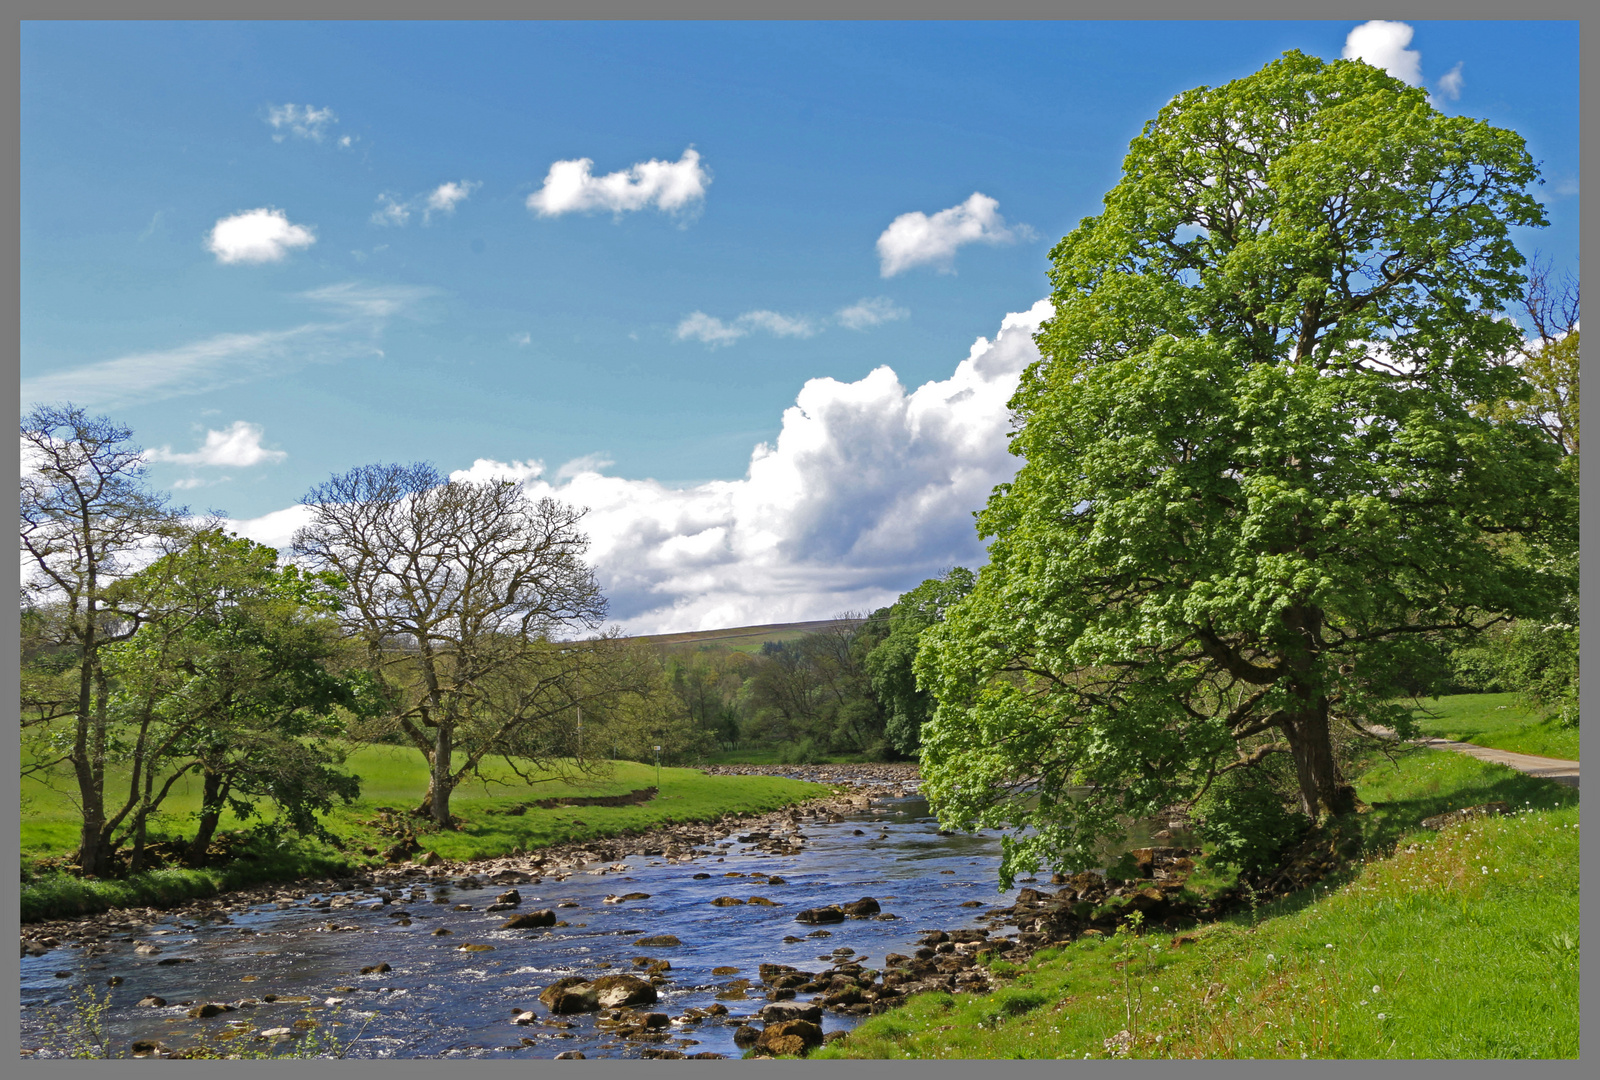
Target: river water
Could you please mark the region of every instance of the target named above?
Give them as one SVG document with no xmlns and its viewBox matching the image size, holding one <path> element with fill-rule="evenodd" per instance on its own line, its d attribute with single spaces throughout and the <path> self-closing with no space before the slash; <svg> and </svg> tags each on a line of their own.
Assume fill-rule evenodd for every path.
<svg viewBox="0 0 1600 1080">
<path fill-rule="evenodd" d="M 571 926 L 544 930 L 497 930 L 511 912 L 483 911 L 507 885 L 460 888 L 427 881 L 386 884 L 398 901 L 382 908 L 370 893 L 355 891 L 357 906 L 322 911 L 267 903 L 204 922 L 175 915 L 136 930 L 97 955 L 65 947 L 21 960 L 22 1047 L 49 1045 L 44 1018 L 64 1006 L 70 988 L 123 977 L 110 991 L 109 1045 L 121 1052 L 135 1039 L 158 1039 L 175 1048 L 236 1026 L 258 1030 L 291 1025 L 311 1011 L 320 1023 L 334 1022 L 354 1058 L 429 1057 L 545 1058 L 578 1049 L 588 1057 L 637 1057 L 647 1044 L 612 1039 L 589 1013 L 554 1018 L 536 998 L 556 978 L 638 971 L 632 960 L 644 955 L 672 963 L 653 1010 L 675 1015 L 721 1002 L 730 1018 L 671 1027 L 672 1040 L 657 1047 L 738 1056 L 732 1019 L 755 1014 L 766 1002 L 756 967 L 765 961 L 817 972 L 842 958 L 834 950 L 850 949 L 869 967 L 881 967 L 886 952 L 913 953 L 921 932 L 975 925 L 984 908 L 1011 903 L 997 888 L 999 834 L 942 835 L 921 798 L 900 798 L 830 823 L 805 823 L 803 852 L 774 856 L 732 839 L 715 855 L 675 863 L 631 854 L 615 872 L 598 863 L 563 880 L 520 885 L 521 911 L 552 907 Z M 872 895 L 893 918 L 853 919 L 815 929 L 794 920 L 800 909 L 858 899 Z M 280 998 L 204 1020 L 190 1020 L 182 1003 L 236 1002 L 269 994 Z M 770 898 L 780 906 L 712 906 L 721 896 Z M 635 946 L 639 936 L 674 934 L 681 946 Z M 828 1013 L 823 1030 L 849 1029 L 860 1020 Z M 650 898 L 606 905 L 606 895 L 645 892 Z M 541 1022 L 517 1026 L 511 1016 L 521 1010 L 535 1010 Z M 159 944 L 159 955 L 135 954 L 135 940 Z M 147 994 L 167 999 L 166 1007 L 135 1006 Z M 359 975 L 360 967 L 389 964 L 387 973 Z M 409 927 L 392 915 L 398 908 L 410 912 Z M 493 946 L 492 951 L 461 951 L 469 943 Z M 740 996 L 738 979 L 750 979 L 749 997 Z M 775 886 L 752 873 L 781 876 Z"/>
</svg>

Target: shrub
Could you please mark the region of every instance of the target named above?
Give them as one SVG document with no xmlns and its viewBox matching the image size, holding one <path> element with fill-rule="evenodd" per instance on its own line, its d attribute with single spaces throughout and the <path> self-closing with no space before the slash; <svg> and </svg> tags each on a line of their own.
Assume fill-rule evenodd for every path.
<svg viewBox="0 0 1600 1080">
<path fill-rule="evenodd" d="M 1200 819 L 1196 831 L 1209 850 L 1209 859 L 1214 864 L 1230 866 L 1246 873 L 1255 873 L 1270 867 L 1280 852 L 1301 835 L 1310 819 L 1290 808 L 1274 776 L 1264 770 L 1241 769 L 1220 775 L 1196 807 Z"/>
</svg>

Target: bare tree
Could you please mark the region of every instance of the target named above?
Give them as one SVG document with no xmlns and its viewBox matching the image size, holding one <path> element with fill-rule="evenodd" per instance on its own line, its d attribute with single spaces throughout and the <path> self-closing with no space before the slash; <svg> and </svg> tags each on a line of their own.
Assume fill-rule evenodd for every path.
<svg viewBox="0 0 1600 1080">
<path fill-rule="evenodd" d="M 20 423 L 24 457 L 20 486 L 20 541 L 25 570 L 22 594 L 24 606 L 47 613 L 56 648 L 70 651 L 75 660 L 76 689 L 49 701 L 35 702 L 32 720 L 69 719 L 71 740 L 63 756 L 73 767 L 82 822 L 76 862 L 83 874 L 98 876 L 108 871 L 114 822 L 108 821 L 105 806 L 106 765 L 112 736 L 107 707 L 109 690 L 101 649 L 135 634 L 144 616 L 139 611 L 118 607 L 114 588 L 143 548 L 178 530 L 183 510 L 168 507 L 164 497 L 142 486 L 142 451 L 130 444 L 131 430 L 68 404 L 35 407 Z"/>
<path fill-rule="evenodd" d="M 594 646 L 555 640 L 565 634 L 599 627 L 606 605 L 590 569 L 582 560 L 588 541 L 578 526 L 584 512 L 550 499 L 530 500 L 516 481 L 449 481 L 427 464 L 363 466 L 316 486 L 303 500 L 311 519 L 293 538 L 293 551 L 313 564 L 339 573 L 347 582 L 346 626 L 365 641 L 371 661 L 395 695 L 394 722 L 430 763 L 429 794 L 417 811 L 448 827 L 450 793 L 483 757 L 513 748 L 520 754 L 554 753 L 554 742 L 532 736 L 537 726 L 574 713 L 595 683 L 583 673 L 584 657 Z"/>
</svg>

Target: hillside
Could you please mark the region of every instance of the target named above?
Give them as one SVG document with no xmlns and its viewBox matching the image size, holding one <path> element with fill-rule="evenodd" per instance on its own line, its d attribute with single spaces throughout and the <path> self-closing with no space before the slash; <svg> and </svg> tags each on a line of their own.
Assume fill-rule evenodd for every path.
<svg viewBox="0 0 1600 1080">
<path fill-rule="evenodd" d="M 864 619 L 835 619 L 817 621 L 771 624 L 710 630 L 639 636 L 635 640 L 662 646 L 681 647 L 721 647 L 741 652 L 758 652 L 764 643 L 794 641 L 808 634 L 836 628 L 856 626 Z"/>
</svg>

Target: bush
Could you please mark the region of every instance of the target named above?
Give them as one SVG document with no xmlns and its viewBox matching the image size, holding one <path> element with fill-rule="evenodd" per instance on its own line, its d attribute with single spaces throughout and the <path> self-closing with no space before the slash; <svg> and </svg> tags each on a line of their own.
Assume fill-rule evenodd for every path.
<svg viewBox="0 0 1600 1080">
<path fill-rule="evenodd" d="M 1256 873 L 1271 867 L 1282 850 L 1302 835 L 1310 820 L 1289 806 L 1275 777 L 1269 771 L 1240 769 L 1221 775 L 1195 807 L 1200 820 L 1195 830 L 1210 851 L 1209 859 L 1213 864 L 1233 867 L 1245 873 Z"/>
</svg>

